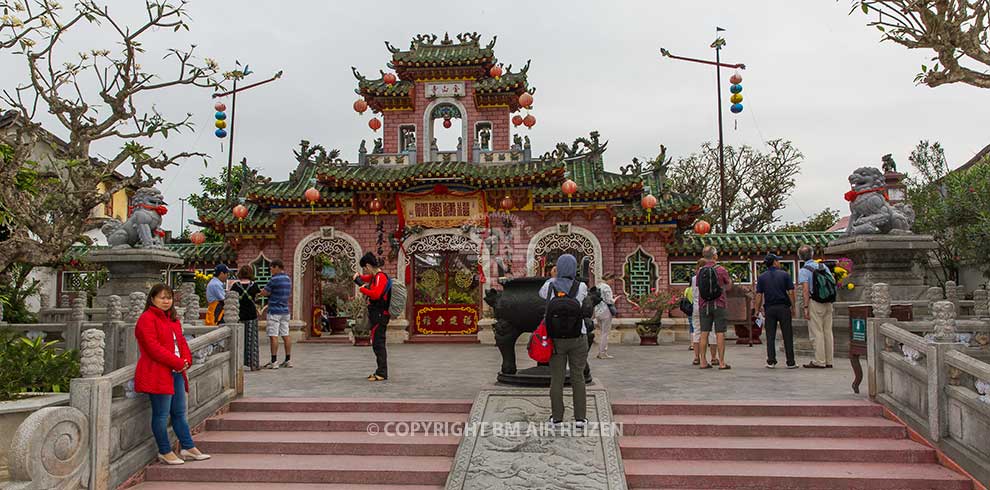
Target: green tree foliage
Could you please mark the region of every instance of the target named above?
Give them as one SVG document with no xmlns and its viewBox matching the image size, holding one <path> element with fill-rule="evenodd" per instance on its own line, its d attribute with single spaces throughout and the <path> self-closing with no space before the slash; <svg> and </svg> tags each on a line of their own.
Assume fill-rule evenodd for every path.
<svg viewBox="0 0 990 490">
<path fill-rule="evenodd" d="M 736 147 L 724 146 L 725 176 L 725 203 L 729 230 L 736 232 L 768 232 L 779 219 L 778 214 L 793 191 L 804 155 L 788 140 L 776 139 L 766 142 L 767 151 L 763 152 L 748 146 Z M 704 144 L 698 152 L 677 160 L 670 165 L 669 174 L 672 190 L 694 196 L 700 199 L 706 210 L 704 218 L 716 227 L 721 221 L 719 209 L 720 195 L 720 177 L 718 165 L 718 145 L 709 142 Z"/>
<path fill-rule="evenodd" d="M 40 288 L 40 281 L 29 277 L 34 266 L 22 263 L 14 263 L 6 271 L 0 274 L 0 301 L 4 306 L 3 321 L 14 324 L 37 323 L 37 317 L 28 307 L 26 303 L 27 298 L 37 294 Z"/>
<path fill-rule="evenodd" d="M 52 341 L 46 342 L 40 337 L 33 339 L 22 337 L 8 330 L 0 330 L 0 401 L 13 399 L 26 393 L 45 392 L 68 392 L 70 379 L 79 376 L 79 357 L 77 351 L 61 351 L 55 347 L 56 342 Z"/>
<path fill-rule="evenodd" d="M 978 267 L 986 275 L 990 276 L 990 267 L 988 261 L 990 254 L 990 159 L 985 159 L 966 169 L 950 171 L 945 159 L 944 151 L 938 142 L 921 141 L 912 153 L 909 159 L 916 173 L 908 179 L 908 199 L 916 214 L 915 232 L 933 235 L 938 245 L 933 255 L 939 267 L 934 271 L 940 283 L 950 280 L 957 280 L 960 267 Z"/>
<path fill-rule="evenodd" d="M 200 175 L 199 180 L 202 191 L 198 194 L 192 194 L 188 196 L 188 203 L 201 214 L 225 207 L 232 207 L 237 204 L 232 202 L 229 206 L 225 204 L 228 175 L 227 170 L 224 166 L 219 176 L 212 176 Z M 234 167 L 230 174 L 231 186 L 235 193 L 242 188 L 242 183 L 246 174 L 249 179 L 256 173 L 244 165 Z M 208 227 L 201 230 L 206 236 L 208 242 L 223 241 L 223 236 Z"/>
<path fill-rule="evenodd" d="M 777 228 L 776 231 L 781 232 L 803 232 L 826 231 L 837 223 L 841 213 L 828 207 L 821 211 L 801 222 L 795 223 L 789 222 Z"/>
</svg>

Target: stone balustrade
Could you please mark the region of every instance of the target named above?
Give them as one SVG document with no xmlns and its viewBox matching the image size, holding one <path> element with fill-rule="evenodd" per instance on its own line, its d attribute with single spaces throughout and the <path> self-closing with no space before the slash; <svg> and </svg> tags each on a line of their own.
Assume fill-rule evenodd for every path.
<svg viewBox="0 0 990 490">
<path fill-rule="evenodd" d="M 980 481 L 990 481 L 990 394 L 990 364 L 986 359 L 988 349 L 986 333 L 990 331 L 990 320 L 956 320 L 957 303 L 942 300 L 931 303 L 934 318 L 930 321 L 901 322 L 890 318 L 870 318 L 867 324 L 869 393 L 872 398 L 882 404 Z"/>
<path fill-rule="evenodd" d="M 104 331 L 93 329 L 82 333 L 82 377 L 71 381 L 69 406 L 44 408 L 33 413 L 17 429 L 11 446 L 10 481 L 2 486 L 2 490 L 81 489 L 103 490 L 116 488 L 154 460 L 157 450 L 150 428 L 150 405 L 146 396 L 126 397 L 124 388 L 133 378 L 137 365 L 133 363 L 103 375 L 101 362 L 106 345 Z M 197 426 L 243 392 L 242 351 L 243 326 L 234 314 L 223 327 L 213 327 L 189 341 L 189 347 L 198 360 L 188 369 L 189 391 L 187 399 L 188 419 L 191 426 Z M 210 351 L 205 355 L 199 355 L 204 349 Z"/>
</svg>

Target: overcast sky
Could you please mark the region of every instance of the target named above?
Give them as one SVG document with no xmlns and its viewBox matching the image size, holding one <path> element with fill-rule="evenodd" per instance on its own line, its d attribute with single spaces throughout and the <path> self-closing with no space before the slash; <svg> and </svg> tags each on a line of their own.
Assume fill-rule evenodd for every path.
<svg viewBox="0 0 990 490">
<path fill-rule="evenodd" d="M 882 154 L 892 153 L 901 170 L 908 169 L 907 156 L 921 138 L 942 142 L 951 166 L 959 166 L 988 143 L 990 91 L 959 85 L 931 89 L 914 85 L 913 77 L 931 54 L 878 41 L 880 32 L 866 26 L 867 16 L 849 13 L 849 0 L 756 1 L 464 2 L 332 2 L 312 0 L 226 2 L 195 0 L 188 5 L 193 25 L 190 33 L 159 32 L 147 37 L 145 67 L 169 66 L 156 61 L 166 48 L 195 43 L 200 54 L 216 59 L 227 69 L 238 59 L 256 72 L 247 80 L 260 81 L 283 69 L 283 79 L 238 96 L 235 162 L 244 156 L 265 174 L 282 181 L 296 165 L 292 153 L 301 138 L 341 150 L 344 158 L 355 161 L 359 140 L 377 138 L 366 125 L 371 113 L 359 116 L 351 109 L 356 85 L 350 65 L 371 76 L 389 60 L 383 40 L 405 49 L 415 34 L 478 31 L 484 43 L 497 34 L 496 56 L 517 68 L 532 58 L 529 80 L 537 89 L 534 113 L 539 123 L 529 132 L 536 154 L 597 129 L 610 144 L 604 160 L 612 171 L 636 157 L 653 157 L 662 143 L 675 158 L 696 151 L 704 141 L 717 140 L 714 68 L 659 57 L 660 46 L 682 56 L 710 58 L 715 26 L 726 28 L 723 61 L 748 65 L 743 74 L 745 112 L 737 116 L 725 111 L 725 144 L 762 147 L 765 139 L 790 138 L 806 157 L 795 194 L 782 214 L 784 220 L 800 220 L 827 206 L 845 211 L 846 176 L 858 165 L 879 165 Z M 172 206 L 166 224 L 178 228 L 180 198 L 198 190 L 198 176 L 217 173 L 227 159 L 228 142 L 214 137 L 211 92 L 184 88 L 165 92 L 146 102 L 173 116 L 194 112 L 197 131 L 168 139 L 163 146 L 170 151 L 197 150 L 212 155 L 208 167 L 195 160 L 165 173 L 161 188 Z M 66 55 L 84 48 L 111 47 L 103 36 L 90 32 L 67 41 Z M 26 74 L 8 55 L 0 60 L 0 87 L 9 88 Z M 131 23 L 141 22 L 142 12 L 131 1 L 115 0 L 109 4 Z M 727 97 L 729 71 L 723 71 L 723 97 Z"/>
</svg>

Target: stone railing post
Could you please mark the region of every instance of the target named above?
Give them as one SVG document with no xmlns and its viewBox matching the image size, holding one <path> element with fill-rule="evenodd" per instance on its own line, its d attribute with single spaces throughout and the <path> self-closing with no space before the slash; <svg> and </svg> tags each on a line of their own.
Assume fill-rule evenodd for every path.
<svg viewBox="0 0 990 490">
<path fill-rule="evenodd" d="M 889 285 L 885 283 L 875 283 L 872 287 L 872 292 L 873 316 L 876 318 L 890 318 L 891 310 L 891 299 Z"/>
<path fill-rule="evenodd" d="M 975 290 L 973 294 L 974 300 L 974 315 L 978 318 L 990 318 L 990 293 L 982 287 Z"/>
<path fill-rule="evenodd" d="M 89 466 L 87 488 L 100 489 L 109 487 L 110 469 L 110 423 L 112 392 L 111 378 L 104 377 L 104 361 L 105 335 L 103 331 L 96 329 L 89 329 L 82 333 L 81 354 L 81 378 L 73 379 L 70 384 L 70 405 L 86 416 L 86 421 L 89 444 L 84 450 L 88 453 Z"/>
<path fill-rule="evenodd" d="M 955 281 L 949 281 L 945 282 L 945 300 L 951 302 L 954 306 L 956 310 L 957 316 L 960 312 L 960 306 L 959 299 L 960 301 L 959 290 Z"/>
<path fill-rule="evenodd" d="M 224 325 L 230 327 L 231 331 L 231 335 L 227 342 L 228 350 L 230 354 L 229 361 L 229 366 L 230 386 L 235 388 L 237 394 L 243 394 L 244 389 L 243 368 L 244 361 L 243 356 L 245 338 L 244 337 L 245 333 L 244 326 L 241 322 L 239 316 L 239 295 L 233 291 L 228 291 L 224 303 Z"/>
<path fill-rule="evenodd" d="M 142 313 L 143 313 L 147 297 L 146 293 L 136 291 L 129 294 L 128 297 L 127 315 L 126 320 L 128 323 L 135 324 Z"/>
<path fill-rule="evenodd" d="M 115 295 L 107 296 L 106 311 L 106 317 L 104 327 L 104 331 L 107 337 L 106 343 L 109 347 L 106 353 L 107 371 L 112 371 L 122 367 L 127 364 L 125 360 L 127 356 L 129 342 L 135 343 L 136 350 L 136 340 L 133 335 L 133 331 L 128 332 L 126 326 L 122 320 L 122 301 L 120 296 Z"/>
<path fill-rule="evenodd" d="M 64 334 L 66 349 L 79 349 L 80 345 L 80 338 L 82 331 L 82 326 L 86 319 L 85 309 L 86 307 L 86 300 L 82 297 L 77 297 L 72 300 L 72 309 L 68 320 L 66 323 L 66 328 Z"/>
<path fill-rule="evenodd" d="M 62 308 L 69 308 L 70 306 L 71 298 L 69 294 L 65 293 L 62 293 L 59 298 L 59 302 L 58 306 Z"/>
<path fill-rule="evenodd" d="M 184 307 L 183 320 L 183 325 L 191 326 L 199 322 L 199 298 L 195 291 L 195 284 L 190 282 L 182 284 L 182 298 Z"/>
<path fill-rule="evenodd" d="M 883 361 L 880 354 L 884 351 L 884 343 L 880 333 L 880 326 L 883 324 L 875 318 L 867 318 L 867 379 L 869 396 L 873 399 L 885 390 L 884 384 Z"/>
<path fill-rule="evenodd" d="M 104 353 L 105 349 L 105 332 L 98 329 L 88 329 L 82 333 L 80 347 L 80 372 L 82 377 L 87 378 L 92 378 L 104 375 L 105 363 Z"/>
<path fill-rule="evenodd" d="M 929 419 L 930 438 L 935 442 L 939 441 L 948 434 L 948 401 L 945 389 L 948 383 L 950 367 L 945 362 L 946 354 L 953 350 L 961 350 L 965 345 L 960 343 L 956 331 L 956 305 L 949 301 L 941 301 L 934 304 L 934 317 L 935 327 L 934 338 L 929 344 L 926 355 L 927 359 Z"/>
</svg>

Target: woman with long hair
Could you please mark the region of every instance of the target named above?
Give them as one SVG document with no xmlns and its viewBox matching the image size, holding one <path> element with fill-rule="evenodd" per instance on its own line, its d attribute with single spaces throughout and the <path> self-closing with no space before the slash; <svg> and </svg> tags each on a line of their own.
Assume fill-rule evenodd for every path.
<svg viewBox="0 0 990 490">
<path fill-rule="evenodd" d="M 257 307 L 255 301 L 261 289 L 254 281 L 254 268 L 250 265 L 242 265 L 238 271 L 238 282 L 233 284 L 230 289 L 239 295 L 239 319 L 244 325 L 244 365 L 252 371 L 260 370 L 258 315 Z"/>
<path fill-rule="evenodd" d="M 135 391 L 149 394 L 152 410 L 152 431 L 158 447 L 158 459 L 163 463 L 173 465 L 183 464 L 185 460 L 205 460 L 211 457 L 202 453 L 195 447 L 186 416 L 186 394 L 188 387 L 186 371 L 192 364 L 192 356 L 183 334 L 173 303 L 173 290 L 164 284 L 155 284 L 147 296 L 145 310 L 136 323 L 135 334 L 140 352 L 135 373 Z M 181 449 L 179 457 L 172 450 L 167 429 L 170 417 L 173 429 L 180 443 Z"/>
</svg>

